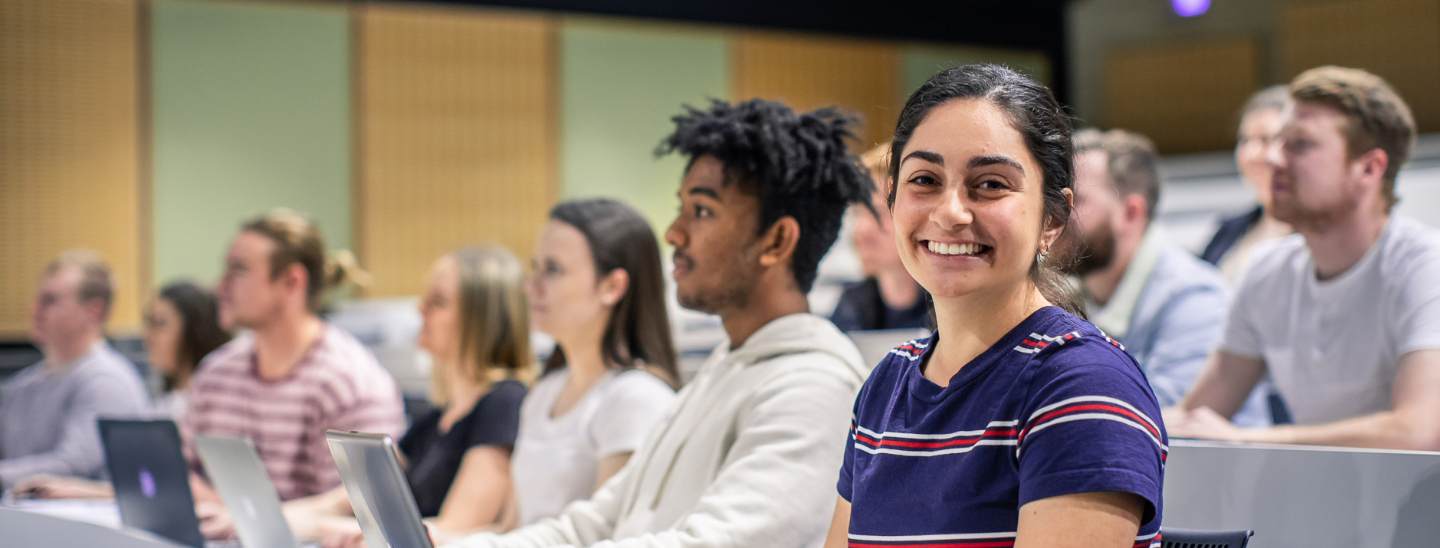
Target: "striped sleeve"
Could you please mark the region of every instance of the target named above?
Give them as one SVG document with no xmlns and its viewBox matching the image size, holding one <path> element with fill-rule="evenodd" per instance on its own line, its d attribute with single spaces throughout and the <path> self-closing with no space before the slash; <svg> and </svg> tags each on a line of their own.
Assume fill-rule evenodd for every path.
<svg viewBox="0 0 1440 548">
<path fill-rule="evenodd" d="M 856 416 L 852 413 L 850 428 L 843 453 L 843 459 L 837 484 L 838 495 L 848 502 L 852 501 L 853 487 L 853 470 L 856 447 Z"/>
<path fill-rule="evenodd" d="M 1148 501 L 1143 522 L 1154 520 L 1160 506 L 1164 464 L 1168 448 L 1155 397 L 1132 358 L 1097 341 L 1085 341 L 1089 344 L 1067 346 L 1064 352 L 1052 352 L 1037 370 L 1033 395 L 1020 423 L 1015 450 L 1020 479 L 1020 505 L 1048 497 L 1090 492 L 1112 491 L 1133 493 Z"/>
</svg>

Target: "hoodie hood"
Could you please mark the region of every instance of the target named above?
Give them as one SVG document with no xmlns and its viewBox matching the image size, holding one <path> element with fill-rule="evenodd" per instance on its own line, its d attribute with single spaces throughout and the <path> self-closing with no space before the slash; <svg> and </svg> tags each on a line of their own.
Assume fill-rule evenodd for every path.
<svg viewBox="0 0 1440 548">
<path fill-rule="evenodd" d="M 815 352 L 827 354 L 836 358 L 862 382 L 869 374 L 861 354 L 851 339 L 845 335 L 829 320 L 809 313 L 797 313 L 775 319 L 755 332 L 738 348 L 729 351 L 724 360 L 746 366 L 785 355 Z M 721 343 L 717 352 L 725 353 L 730 345 L 728 340 Z"/>
</svg>

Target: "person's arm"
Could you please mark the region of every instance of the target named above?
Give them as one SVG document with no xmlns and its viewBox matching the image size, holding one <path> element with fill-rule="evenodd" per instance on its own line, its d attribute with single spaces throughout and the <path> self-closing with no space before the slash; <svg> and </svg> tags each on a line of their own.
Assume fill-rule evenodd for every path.
<svg viewBox="0 0 1440 548">
<path fill-rule="evenodd" d="M 13 488 L 13 494 L 17 497 L 43 499 L 106 499 L 113 498 L 114 493 L 110 483 L 106 482 L 68 477 L 61 477 L 46 475 L 28 477 L 16 483 Z"/>
<path fill-rule="evenodd" d="M 1131 493 L 1109 492 L 1088 492 L 1044 498 L 1027 503 L 1020 508 L 1015 548 L 1132 548 L 1136 543 L 1145 504 L 1142 498 Z"/>
<path fill-rule="evenodd" d="M 838 495 L 831 523 L 823 548 L 846 548 L 848 544 L 848 534 L 851 510 L 851 503 Z"/>
<path fill-rule="evenodd" d="M 1313 425 L 1292 425 L 1253 430 L 1236 428 L 1214 411 L 1202 408 L 1191 412 L 1181 424 L 1186 435 L 1205 438 L 1265 443 L 1322 445 L 1434 451 L 1440 450 L 1440 350 L 1418 350 L 1401 357 L 1392 390 L 1392 408 L 1386 411 L 1327 424 Z M 1178 436 L 1181 429 L 1174 430 Z"/>
<path fill-rule="evenodd" d="M 597 415 L 592 418 L 588 429 L 590 438 L 597 446 L 597 453 L 600 457 L 593 492 L 624 467 L 635 450 L 642 445 L 651 428 L 663 417 L 676 399 L 675 391 L 658 375 L 641 370 L 621 373 L 607 386 Z"/>
<path fill-rule="evenodd" d="M 510 454 L 508 450 L 493 446 L 477 446 L 467 450 L 438 515 L 432 522 L 437 528 L 447 531 L 468 531 L 497 523 L 512 489 L 510 474 Z"/>
<path fill-rule="evenodd" d="M 296 537 L 303 540 L 324 539 L 347 532 L 353 528 L 355 520 L 345 487 L 343 485 L 328 491 L 307 497 L 286 501 L 282 506 L 282 512 Z"/>
<path fill-rule="evenodd" d="M 490 531 L 447 542 L 443 546 L 447 548 L 485 548 L 501 546 L 519 548 L 561 547 L 588 546 L 610 538 L 621 511 L 621 494 L 629 490 L 635 479 L 635 466 L 627 466 L 592 495 L 590 499 L 577 501 L 565 507 L 560 515 L 514 530 L 502 537 Z"/>
<path fill-rule="evenodd" d="M 596 479 L 596 483 L 592 492 L 599 489 L 607 481 L 621 470 L 626 465 L 633 454 L 632 450 L 609 455 L 601 459 L 598 465 Z"/>
<path fill-rule="evenodd" d="M 1023 412 L 1016 452 L 1019 463 L 1019 510 L 1016 546 L 1025 548 L 1052 547 L 1132 547 L 1159 531 L 1167 441 L 1164 424 L 1155 420 L 1159 410 L 1144 378 L 1118 349 L 1100 347 L 1089 340 L 1076 347 L 1061 347 L 1036 369 L 1034 390 Z"/>
<path fill-rule="evenodd" d="M 472 537 L 463 547 L 531 548 L 586 545 L 592 548 L 736 548 L 756 546 L 802 546 L 821 536 L 826 528 L 823 517 L 834 493 L 834 471 L 838 468 L 857 383 L 843 380 L 832 372 L 791 363 L 785 372 L 756 388 L 739 415 L 737 433 L 722 469 L 686 515 L 670 529 L 611 541 L 614 525 L 620 513 L 618 495 L 639 479 L 636 466 L 627 466 L 615 479 L 605 484 L 590 501 L 573 502 L 559 516 L 505 535 Z"/>
<path fill-rule="evenodd" d="M 1266 369 L 1263 359 L 1237 355 L 1222 349 L 1215 351 L 1189 391 L 1178 405 L 1179 412 L 1187 412 L 1204 406 L 1225 417 L 1231 417 L 1241 408 L 1256 385 L 1264 376 Z M 1178 437 L 1191 437 L 1185 433 L 1172 427 L 1171 434 Z M 1169 428 L 1171 420 L 1182 415 L 1167 413 L 1166 420 Z"/>
<path fill-rule="evenodd" d="M 125 386 L 119 386 L 120 379 L 109 376 L 99 376 L 82 380 L 70 400 L 70 406 L 65 412 L 58 440 L 50 451 L 19 457 L 0 460 L 0 482 L 6 489 L 24 477 L 43 474 L 92 478 L 98 477 L 104 465 L 104 458 L 97 422 L 97 417 L 113 415 L 120 416 L 139 414 L 146 409 L 142 396 Z M 12 416 L 6 420 L 23 420 L 22 416 Z"/>
<path fill-rule="evenodd" d="M 1175 295 L 1162 305 L 1162 311 L 1154 319 L 1154 327 L 1150 334 L 1150 352 L 1142 366 L 1161 408 L 1178 405 L 1186 393 L 1195 384 L 1220 336 L 1228 303 L 1226 295 L 1219 286 L 1203 287 L 1189 289 Z"/>
</svg>

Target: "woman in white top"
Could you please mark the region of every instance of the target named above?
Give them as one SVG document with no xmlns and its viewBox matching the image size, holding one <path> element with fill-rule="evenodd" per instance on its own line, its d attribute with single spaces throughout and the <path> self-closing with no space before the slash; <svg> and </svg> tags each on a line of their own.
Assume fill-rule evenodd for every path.
<svg viewBox="0 0 1440 548">
<path fill-rule="evenodd" d="M 594 199 L 557 204 L 535 246 L 531 278 L 526 285 L 532 327 L 553 337 L 558 345 L 546 363 L 544 373 L 522 405 L 520 427 L 511 467 L 515 497 L 511 526 L 528 524 L 556 514 L 573 500 L 584 499 L 619 470 L 673 401 L 677 376 L 676 360 L 664 299 L 664 287 L 658 246 L 652 227 L 633 208 L 614 200 Z"/>
</svg>

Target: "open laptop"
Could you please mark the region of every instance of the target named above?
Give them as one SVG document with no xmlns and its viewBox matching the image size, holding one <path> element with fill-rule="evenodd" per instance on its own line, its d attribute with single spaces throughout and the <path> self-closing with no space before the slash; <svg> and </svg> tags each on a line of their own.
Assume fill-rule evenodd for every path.
<svg viewBox="0 0 1440 548">
<path fill-rule="evenodd" d="M 1164 526 L 1216 530 L 1255 530 L 1255 545 L 1278 546 L 1385 548 L 1434 548 L 1440 541 L 1440 453 L 1432 452 L 1289 445 L 1277 445 L 1172 439 L 1164 477 Z"/>
<path fill-rule="evenodd" d="M 406 476 L 396 457 L 396 450 L 393 440 L 387 435 L 332 431 L 326 433 L 327 441 L 336 463 L 353 509 L 369 548 L 386 548 L 392 546 L 423 548 L 434 548 L 424 525 Z"/>
<path fill-rule="evenodd" d="M 298 548 L 298 544 L 282 512 L 281 500 L 250 438 L 213 437 L 200 435 L 195 437 L 194 442 L 207 474 L 229 512 L 240 541 L 245 546 L 273 548 Z"/>
<path fill-rule="evenodd" d="M 203 548 L 206 544 L 200 530 L 190 486 L 188 469 L 181 448 L 181 440 L 174 422 L 169 420 L 129 420 L 99 419 L 99 425 L 107 466 L 123 525 L 144 530 L 188 546 Z"/>
</svg>

